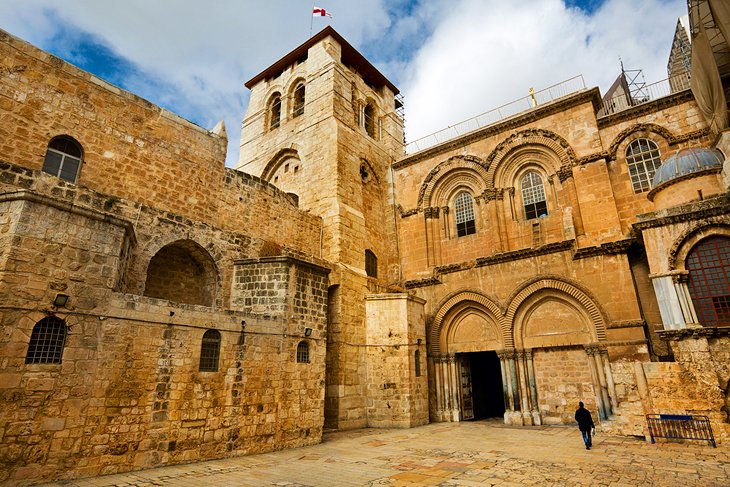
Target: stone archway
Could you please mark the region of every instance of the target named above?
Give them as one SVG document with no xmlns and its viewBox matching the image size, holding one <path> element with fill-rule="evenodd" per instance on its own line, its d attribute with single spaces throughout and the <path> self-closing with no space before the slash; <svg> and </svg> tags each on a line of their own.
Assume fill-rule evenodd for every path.
<svg viewBox="0 0 730 487">
<path fill-rule="evenodd" d="M 192 240 L 180 240 L 164 246 L 151 258 L 147 269 L 144 296 L 169 300 L 174 302 L 207 306 L 214 306 L 218 276 L 214 261 L 205 249 Z"/>
</svg>

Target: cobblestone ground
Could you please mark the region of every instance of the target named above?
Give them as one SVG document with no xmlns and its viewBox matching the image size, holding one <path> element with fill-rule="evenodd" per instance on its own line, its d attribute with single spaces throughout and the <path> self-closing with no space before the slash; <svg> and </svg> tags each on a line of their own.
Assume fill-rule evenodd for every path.
<svg viewBox="0 0 730 487">
<path fill-rule="evenodd" d="M 730 447 L 721 444 L 715 449 L 703 442 L 650 444 L 641 439 L 611 436 L 598 434 L 590 451 L 585 450 L 576 427 L 509 427 L 495 421 L 461 423 L 438 423 L 408 430 L 361 430 L 326 434 L 322 444 L 293 450 L 145 470 L 139 472 L 57 483 L 48 486 L 100 487 L 105 486 L 132 487 L 163 486 L 277 486 L 286 487 L 329 486 L 455 486 L 588 485 L 617 487 L 643 485 L 666 486 L 730 486 Z"/>
</svg>

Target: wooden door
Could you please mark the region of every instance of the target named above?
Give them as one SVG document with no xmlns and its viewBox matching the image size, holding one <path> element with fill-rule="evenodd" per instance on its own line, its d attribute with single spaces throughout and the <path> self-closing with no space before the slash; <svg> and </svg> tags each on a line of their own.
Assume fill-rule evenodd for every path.
<svg viewBox="0 0 730 487">
<path fill-rule="evenodd" d="M 464 354 L 458 356 L 460 386 L 461 420 L 470 420 L 474 418 L 472 387 L 470 361 L 468 355 Z"/>
</svg>

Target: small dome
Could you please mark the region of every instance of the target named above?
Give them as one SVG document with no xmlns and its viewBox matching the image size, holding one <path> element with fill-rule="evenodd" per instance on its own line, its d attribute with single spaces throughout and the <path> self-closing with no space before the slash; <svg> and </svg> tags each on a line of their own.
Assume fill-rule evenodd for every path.
<svg viewBox="0 0 730 487">
<path fill-rule="evenodd" d="M 672 156 L 668 157 L 656 171 L 652 183 L 652 188 L 656 188 L 669 182 L 683 177 L 693 173 L 701 172 L 709 169 L 722 168 L 724 158 L 718 149 L 698 148 L 687 148 L 680 150 Z"/>
</svg>

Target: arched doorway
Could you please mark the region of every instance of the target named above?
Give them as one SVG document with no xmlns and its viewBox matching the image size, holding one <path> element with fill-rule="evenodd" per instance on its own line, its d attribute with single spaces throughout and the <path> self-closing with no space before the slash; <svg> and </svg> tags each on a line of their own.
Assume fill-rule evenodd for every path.
<svg viewBox="0 0 730 487">
<path fill-rule="evenodd" d="M 429 359 L 433 366 L 432 389 L 435 393 L 431 405 L 431 418 L 436 421 L 451 421 L 474 420 L 503 416 L 505 411 L 504 387 L 500 362 L 496 351 L 503 348 L 502 330 L 495 312 L 496 306 L 481 294 L 468 292 L 457 295 L 442 306 L 432 325 Z"/>
</svg>

